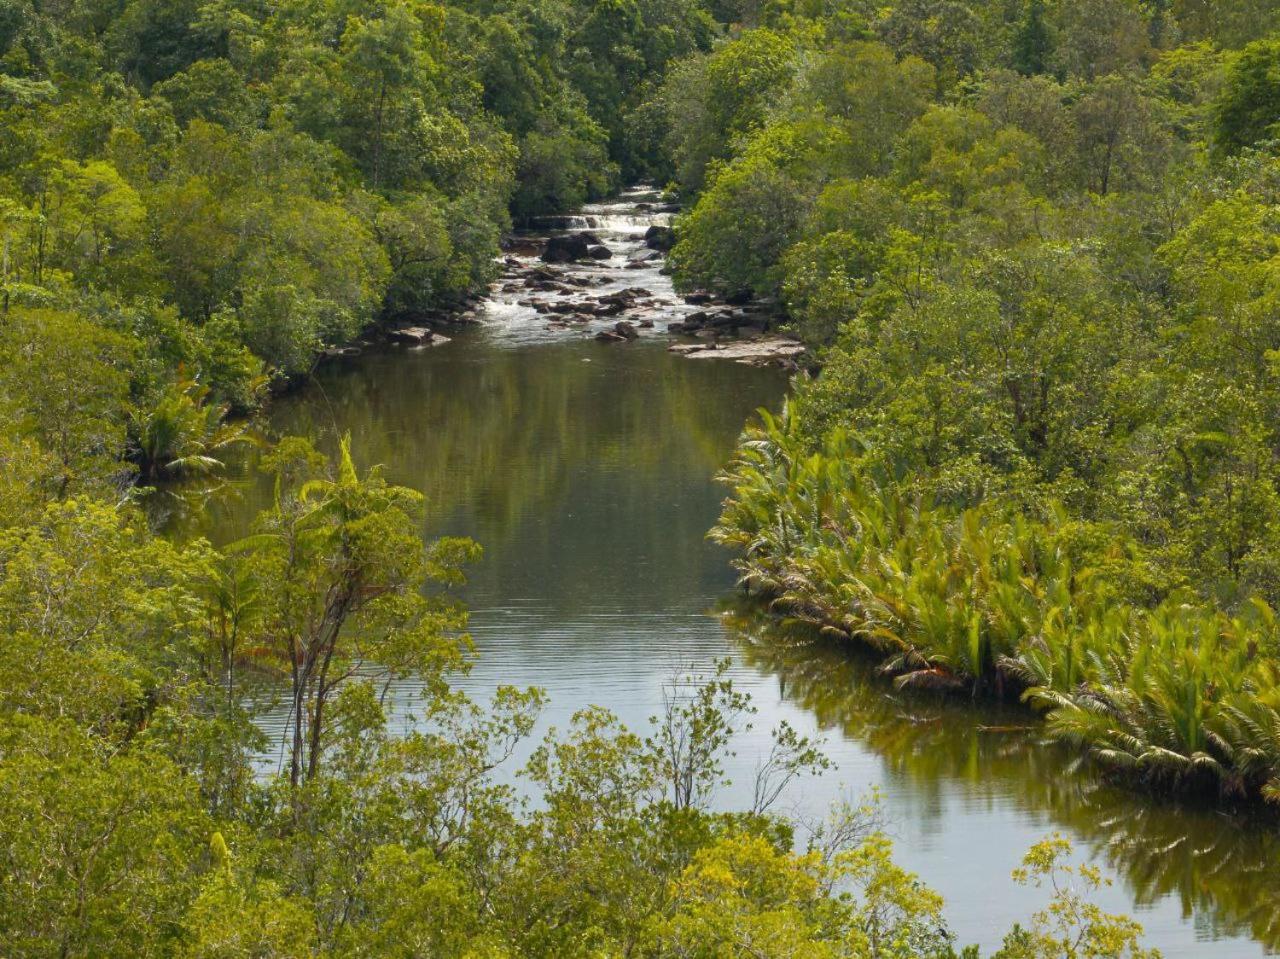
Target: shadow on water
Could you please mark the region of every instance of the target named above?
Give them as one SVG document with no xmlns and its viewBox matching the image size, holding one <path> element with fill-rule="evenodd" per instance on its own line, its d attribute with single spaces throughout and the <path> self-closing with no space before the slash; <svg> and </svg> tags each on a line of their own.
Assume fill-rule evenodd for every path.
<svg viewBox="0 0 1280 959">
<path fill-rule="evenodd" d="M 782 697 L 811 713 L 821 727 L 837 731 L 881 758 L 891 778 L 916 797 L 922 815 L 945 808 L 942 792 L 959 785 L 971 802 L 1003 803 L 1010 797 L 1086 847 L 1125 882 L 1138 908 L 1173 899 L 1204 939 L 1249 935 L 1274 952 L 1280 945 L 1280 820 L 1262 811 L 1228 814 L 1210 807 L 1157 797 L 1140 797 L 1110 785 L 1066 750 L 1040 738 L 1034 715 L 1014 708 L 981 708 L 943 698 L 899 690 L 877 672 L 873 658 L 802 627 L 771 618 L 746 601 L 727 604 L 724 619 L 746 663 L 777 677 Z"/>
</svg>

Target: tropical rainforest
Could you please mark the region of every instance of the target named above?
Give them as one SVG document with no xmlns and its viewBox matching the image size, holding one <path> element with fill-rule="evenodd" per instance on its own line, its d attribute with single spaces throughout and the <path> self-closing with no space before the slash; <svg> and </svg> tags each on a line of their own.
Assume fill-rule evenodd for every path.
<svg viewBox="0 0 1280 959">
<path fill-rule="evenodd" d="M 491 702 L 473 702 L 452 683 L 474 660 L 458 589 L 481 547 L 465 538 L 421 539 L 421 497 L 341 448 L 326 455 L 306 437 L 261 438 L 251 416 L 333 350 L 388 322 L 445 316 L 477 300 L 496 275 L 500 238 L 514 226 L 650 180 L 683 203 L 670 264 L 680 287 L 770 304 L 817 358 L 784 411 L 743 435 L 716 538 L 738 549 L 744 581 L 781 612 L 876 649 L 897 684 L 1023 701 L 1046 714 L 1046 729 L 1122 781 L 1242 802 L 1280 798 L 1280 433 L 1280 9 L 1273 0 L 509 0 L 0 0 L 0 954 L 17 957 L 849 957 L 883 959 L 974 957 L 947 929 L 940 897 L 895 863 L 872 796 L 806 826 L 777 811 L 786 786 L 825 765 L 818 744 L 781 725 L 746 808 L 728 813 L 715 801 L 734 734 L 754 708 L 721 668 L 673 678 L 650 729 L 626 729 L 605 709 L 588 709 L 535 745 L 515 777 L 506 768 L 535 729 L 542 692 L 504 687 Z M 1056 836 L 1030 849 L 1012 881 L 1043 887 L 1045 907 L 1006 935 L 999 959 L 1147 958 L 1137 923 L 1092 904 L 1105 879 Z M 222 469 L 233 448 L 255 443 L 274 496 L 247 536 L 223 547 L 159 534 L 139 506 L 150 489 Z M 386 684 L 409 675 L 422 683 L 414 732 L 392 729 Z M 290 716 L 282 743 L 267 743 L 256 719 L 279 702 Z"/>
</svg>

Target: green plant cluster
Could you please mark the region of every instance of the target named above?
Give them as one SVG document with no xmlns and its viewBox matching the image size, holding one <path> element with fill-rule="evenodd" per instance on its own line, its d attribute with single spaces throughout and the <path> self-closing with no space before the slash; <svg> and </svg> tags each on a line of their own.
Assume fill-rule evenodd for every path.
<svg viewBox="0 0 1280 959">
<path fill-rule="evenodd" d="M 1035 518 L 988 502 L 962 510 L 930 503 L 891 479 L 876 476 L 862 461 L 865 447 L 847 434 L 835 431 L 815 453 L 793 426 L 765 415 L 765 425 L 749 431 L 725 478 L 735 488 L 713 537 L 740 552 L 743 576 L 798 620 L 868 643 L 886 655 L 882 669 L 901 686 L 1026 700 L 1047 711 L 1049 735 L 1084 747 L 1105 764 L 1150 784 L 1213 790 L 1224 796 L 1280 799 L 1280 649 L 1274 613 L 1259 600 L 1232 616 L 1183 591 L 1150 603 L 1134 544 L 1071 516 L 1061 506 Z"/>
<path fill-rule="evenodd" d="M 793 327 L 819 352 L 820 376 L 799 386 L 786 423 L 746 437 L 719 536 L 747 551 L 746 573 L 834 627 L 884 646 L 899 680 L 1026 697 L 1049 712 L 1049 731 L 1144 781 L 1217 788 L 1224 794 L 1275 797 L 1280 763 L 1276 633 L 1269 610 L 1280 598 L 1280 380 L 1276 379 L 1280 342 L 1280 84 L 1280 9 L 1269 3 L 1169 4 L 1118 0 L 969 4 L 919 1 L 838 17 L 824 11 L 766 10 L 759 28 L 700 60 L 708 74 L 731 55 L 770 83 L 764 96 L 739 83 L 733 122 L 691 127 L 671 105 L 673 156 L 688 159 L 677 175 L 701 196 L 683 221 L 673 260 L 683 283 L 776 299 Z"/>
</svg>

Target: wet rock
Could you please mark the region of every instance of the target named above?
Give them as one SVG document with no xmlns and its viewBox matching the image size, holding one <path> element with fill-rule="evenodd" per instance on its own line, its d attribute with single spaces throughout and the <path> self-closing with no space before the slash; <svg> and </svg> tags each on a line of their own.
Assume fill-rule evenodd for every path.
<svg viewBox="0 0 1280 959">
<path fill-rule="evenodd" d="M 324 358 L 332 359 L 349 358 L 359 356 L 363 350 L 356 346 L 337 346 L 328 348 L 323 351 Z"/>
<path fill-rule="evenodd" d="M 388 337 L 397 342 L 412 345 L 421 345 L 431 340 L 433 335 L 432 331 L 425 327 L 408 327 L 390 331 Z"/>
<path fill-rule="evenodd" d="M 537 255 L 541 249 L 541 244 L 535 239 L 519 236 L 512 236 L 502 239 L 501 248 L 505 251 L 530 256 Z"/>
<path fill-rule="evenodd" d="M 796 360 L 806 352 L 805 345 L 794 340 L 776 336 L 754 340 L 744 340 L 720 345 L 711 358 L 726 359 L 758 365 L 794 365 Z M 690 354 L 696 358 L 702 355 L 701 352 Z"/>
<path fill-rule="evenodd" d="M 651 329 L 655 327 L 654 319 L 646 318 L 639 321 L 637 325 L 642 329 Z"/>
<path fill-rule="evenodd" d="M 602 245 L 589 247 L 587 254 L 591 259 L 598 260 L 607 260 L 612 258 L 613 254 L 608 248 Z"/>
<path fill-rule="evenodd" d="M 635 326 L 629 322 L 625 321 L 619 321 L 613 328 L 613 332 L 626 339 L 631 340 L 639 338 L 639 334 Z"/>
<path fill-rule="evenodd" d="M 603 330 L 594 335 L 597 341 L 613 343 L 622 342 L 626 342 L 628 338 L 611 330 Z"/>
<path fill-rule="evenodd" d="M 710 351 L 718 349 L 717 343 L 675 343 L 668 346 L 668 351 L 680 355 L 688 355 L 699 352 Z"/>
<path fill-rule="evenodd" d="M 573 234 L 564 236 L 554 236 L 548 239 L 541 255 L 542 260 L 549 263 L 566 263 L 587 258 L 592 244 L 592 238 L 585 234 Z"/>
<path fill-rule="evenodd" d="M 675 244 L 675 234 L 673 228 L 666 226 L 655 225 L 648 228 L 644 236 L 645 245 L 650 249 L 665 252 L 670 251 Z"/>
<path fill-rule="evenodd" d="M 703 305 L 712 302 L 713 296 L 709 293 L 705 291 L 693 291 L 686 294 L 682 297 L 685 303 L 692 305 Z"/>
<path fill-rule="evenodd" d="M 748 304 L 752 301 L 752 293 L 748 290 L 743 290 L 732 293 L 724 298 L 724 302 L 729 305 L 738 306 L 742 306 Z"/>
</svg>

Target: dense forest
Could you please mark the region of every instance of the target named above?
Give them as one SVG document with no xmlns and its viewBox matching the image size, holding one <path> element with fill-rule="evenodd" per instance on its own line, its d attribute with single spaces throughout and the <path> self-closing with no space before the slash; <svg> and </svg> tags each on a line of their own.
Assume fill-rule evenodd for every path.
<svg viewBox="0 0 1280 959">
<path fill-rule="evenodd" d="M 1280 346 L 1280 37 L 1280 14 L 1261 5 L 1218 3 L 1198 8 L 1092 0 L 1068 4 L 985 5 L 902 3 L 883 20 L 843 19 L 838 40 L 827 30 L 760 28 L 677 68 L 713 76 L 722 63 L 759 80 L 729 108 L 699 105 L 692 117 L 733 116 L 718 127 L 674 115 L 672 156 L 680 183 L 703 189 L 673 256 L 684 281 L 781 299 L 797 331 L 822 350 L 822 376 L 800 388 L 786 415 L 749 436 L 728 478 L 735 491 L 716 536 L 744 550 L 744 575 L 801 618 L 879 648 L 897 684 L 1024 700 L 1048 712 L 1048 730 L 1134 782 L 1252 799 L 1280 797 L 1280 481 L 1277 359 Z"/>
<path fill-rule="evenodd" d="M 818 358 L 784 413 L 744 436 L 718 538 L 741 549 L 744 578 L 790 615 L 877 647 L 900 684 L 1017 699 L 1048 712 L 1048 729 L 1130 780 L 1250 799 L 1280 795 L 1280 468 L 1280 10 L 1272 0 L 846 0 L 528 0 L 433 3 L 405 0 L 0 0 L 0 953 L 14 957 L 838 957 L 961 957 L 936 894 L 895 864 L 873 797 L 806 826 L 776 811 L 787 785 L 826 766 L 817 744 L 780 725 L 746 810 L 718 811 L 725 759 L 753 707 L 722 671 L 673 678 L 650 730 L 629 730 L 598 708 L 542 741 L 517 776 L 504 767 L 535 728 L 542 693 L 505 687 L 492 702 L 474 703 L 450 684 L 473 660 L 457 588 L 481 547 L 464 538 L 420 539 L 420 494 L 304 438 L 262 439 L 247 416 L 335 348 L 384 323 L 446 317 L 484 293 L 509 228 L 648 179 L 685 203 L 670 264 L 681 287 L 770 302 Z M 1008 933 L 999 959 L 1145 958 L 1138 925 L 1090 903 L 1104 879 L 1056 836 L 1031 849 L 1013 881 L 1044 887 L 1045 909 Z M 152 487 L 221 469 L 229 448 L 254 443 L 275 495 L 248 537 L 222 548 L 157 535 L 138 505 Z M 390 680 L 420 677 L 416 732 L 393 731 L 384 697 Z M 280 702 L 290 718 L 283 742 L 269 743 L 254 720 Z"/>
</svg>

